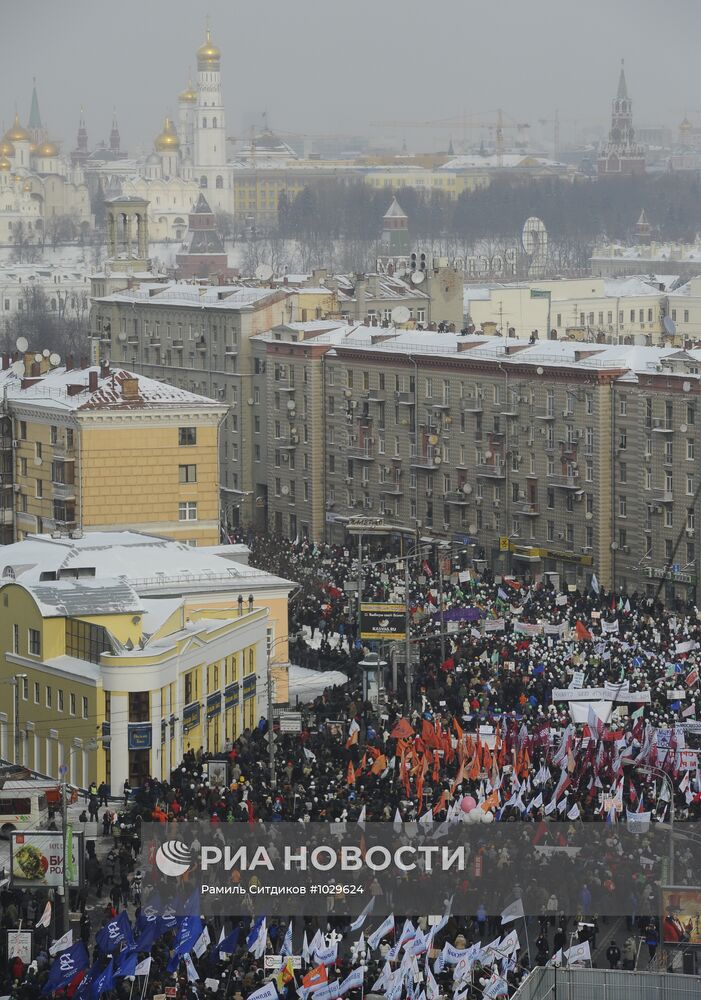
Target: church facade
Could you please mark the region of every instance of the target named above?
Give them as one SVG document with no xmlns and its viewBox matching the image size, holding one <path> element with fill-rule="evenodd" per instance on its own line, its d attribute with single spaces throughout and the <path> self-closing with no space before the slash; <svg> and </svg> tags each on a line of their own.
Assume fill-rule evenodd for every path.
<svg viewBox="0 0 701 1000">
<path fill-rule="evenodd" d="M 643 146 L 637 142 L 633 126 L 632 103 L 628 93 L 624 67 L 622 63 L 617 92 L 612 104 L 612 113 L 608 141 L 602 150 L 597 163 L 597 173 L 599 177 L 640 175 L 645 173 L 645 154 Z"/>
</svg>

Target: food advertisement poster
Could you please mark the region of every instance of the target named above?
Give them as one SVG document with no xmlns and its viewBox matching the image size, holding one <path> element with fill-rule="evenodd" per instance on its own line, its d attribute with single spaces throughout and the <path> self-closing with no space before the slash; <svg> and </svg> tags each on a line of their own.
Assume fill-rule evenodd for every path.
<svg viewBox="0 0 701 1000">
<path fill-rule="evenodd" d="M 63 836 L 61 832 L 48 833 L 44 831 L 28 832 L 13 832 L 11 843 L 11 878 L 13 886 L 17 888 L 48 887 L 57 887 L 63 884 Z M 79 886 L 81 881 L 82 833 L 76 833 L 68 837 L 68 850 L 72 856 L 69 862 L 68 881 L 69 886 Z"/>
</svg>

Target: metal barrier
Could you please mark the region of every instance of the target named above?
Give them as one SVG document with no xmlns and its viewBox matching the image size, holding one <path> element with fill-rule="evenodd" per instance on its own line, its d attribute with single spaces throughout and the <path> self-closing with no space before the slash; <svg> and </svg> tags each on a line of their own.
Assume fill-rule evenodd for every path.
<svg viewBox="0 0 701 1000">
<path fill-rule="evenodd" d="M 696 1000 L 701 994 L 701 976 L 653 972 L 637 972 L 599 969 L 549 968 L 538 967 L 530 974 L 513 996 L 511 1000 Z"/>
</svg>

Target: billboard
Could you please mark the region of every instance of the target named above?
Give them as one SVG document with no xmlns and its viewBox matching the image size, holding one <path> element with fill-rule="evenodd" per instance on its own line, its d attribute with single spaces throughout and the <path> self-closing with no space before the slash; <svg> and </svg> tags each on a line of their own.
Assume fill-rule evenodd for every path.
<svg viewBox="0 0 701 1000">
<path fill-rule="evenodd" d="M 661 886 L 662 904 L 662 944 L 669 945 L 701 946 L 701 887 L 675 887 Z"/>
<path fill-rule="evenodd" d="M 360 638 L 375 640 L 404 640 L 406 635 L 406 610 L 404 604 L 366 603 L 361 603 L 360 610 Z"/>
<path fill-rule="evenodd" d="M 63 834 L 59 832 L 15 832 L 11 836 L 11 859 L 10 863 L 11 883 L 14 888 L 55 887 L 63 885 Z M 80 831 L 69 836 L 69 846 L 71 857 L 68 874 L 68 885 L 75 887 L 81 886 L 82 878 L 83 848 L 83 835 Z"/>
</svg>

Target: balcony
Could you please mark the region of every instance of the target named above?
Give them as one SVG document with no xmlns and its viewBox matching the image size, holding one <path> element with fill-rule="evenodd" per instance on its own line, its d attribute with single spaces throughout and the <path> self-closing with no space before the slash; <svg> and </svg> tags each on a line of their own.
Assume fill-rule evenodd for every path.
<svg viewBox="0 0 701 1000">
<path fill-rule="evenodd" d="M 75 446 L 66 444 L 65 442 L 58 441 L 52 444 L 53 454 L 54 459 L 61 461 L 75 461 Z"/>
<path fill-rule="evenodd" d="M 206 352 L 208 348 L 207 347 L 206 340 L 202 339 L 197 342 L 196 346 L 196 350 L 202 352 Z"/>
<path fill-rule="evenodd" d="M 513 514 L 521 516 L 537 516 L 540 514 L 539 505 L 536 503 L 532 503 L 525 501 L 519 501 L 514 503 L 512 508 Z"/>
<path fill-rule="evenodd" d="M 404 491 L 399 483 L 386 483 L 380 485 L 380 493 L 393 496 L 402 496 Z"/>
<path fill-rule="evenodd" d="M 666 504 L 673 503 L 674 501 L 673 493 L 664 489 L 653 489 L 652 493 L 654 501 L 657 503 L 662 503 Z"/>
<path fill-rule="evenodd" d="M 578 475 L 567 475 L 558 474 L 554 475 L 548 476 L 548 481 L 549 485 L 560 487 L 566 489 L 571 489 L 576 490 L 581 488 L 579 477 Z"/>
<path fill-rule="evenodd" d="M 436 409 L 442 411 L 446 411 L 450 409 L 450 402 L 444 399 L 442 400 L 432 401 L 425 404 L 430 408 Z"/>
<path fill-rule="evenodd" d="M 464 400 L 462 409 L 466 413 L 478 414 L 483 412 L 483 399 L 479 397 L 473 400 L 468 399 Z"/>
<path fill-rule="evenodd" d="M 172 347 L 177 350 L 184 350 L 184 342 L 182 338 L 177 338 L 172 341 Z"/>
<path fill-rule="evenodd" d="M 663 418 L 653 418 L 651 430 L 658 433 L 674 433 L 674 426 Z"/>
<path fill-rule="evenodd" d="M 410 460 L 410 468 L 422 469 L 428 471 L 437 471 L 441 463 L 436 466 L 435 459 L 438 456 L 422 455 L 413 455 Z"/>
<path fill-rule="evenodd" d="M 536 411 L 534 414 L 534 419 L 538 420 L 549 421 L 554 421 L 556 417 L 555 412 L 548 409 L 543 411 Z"/>
<path fill-rule="evenodd" d="M 71 500 L 76 498 L 76 489 L 75 484 L 71 484 L 52 482 L 53 492 L 53 498 L 59 500 Z"/>
<path fill-rule="evenodd" d="M 454 505 L 463 506 L 469 505 L 470 497 L 461 490 L 457 490 L 455 491 L 451 491 L 445 494 L 444 499 L 445 503 Z"/>
<path fill-rule="evenodd" d="M 347 450 L 346 454 L 348 458 L 361 461 L 375 461 L 375 455 L 365 448 L 349 447 Z"/>
<path fill-rule="evenodd" d="M 138 335 L 130 334 L 127 339 L 127 344 L 131 346 L 138 346 L 140 342 Z"/>
<path fill-rule="evenodd" d="M 516 417 L 519 415 L 516 406 L 512 403 L 499 402 L 492 405 L 492 412 L 507 417 Z"/>
<path fill-rule="evenodd" d="M 12 508 L 8 507 L 3 507 L 5 508 L 0 508 L 0 524 L 5 525 L 12 524 L 14 519 L 14 512 Z"/>
<path fill-rule="evenodd" d="M 370 389 L 362 392 L 360 398 L 365 401 L 379 403 L 385 401 L 385 392 L 381 390 Z"/>
<path fill-rule="evenodd" d="M 410 392 L 395 392 L 395 401 L 400 405 L 414 405 L 415 401 L 414 397 L 414 393 Z"/>
<path fill-rule="evenodd" d="M 505 466 L 484 463 L 486 464 L 481 464 L 476 467 L 476 475 L 480 477 L 494 478 L 501 479 L 505 478 Z"/>
</svg>

